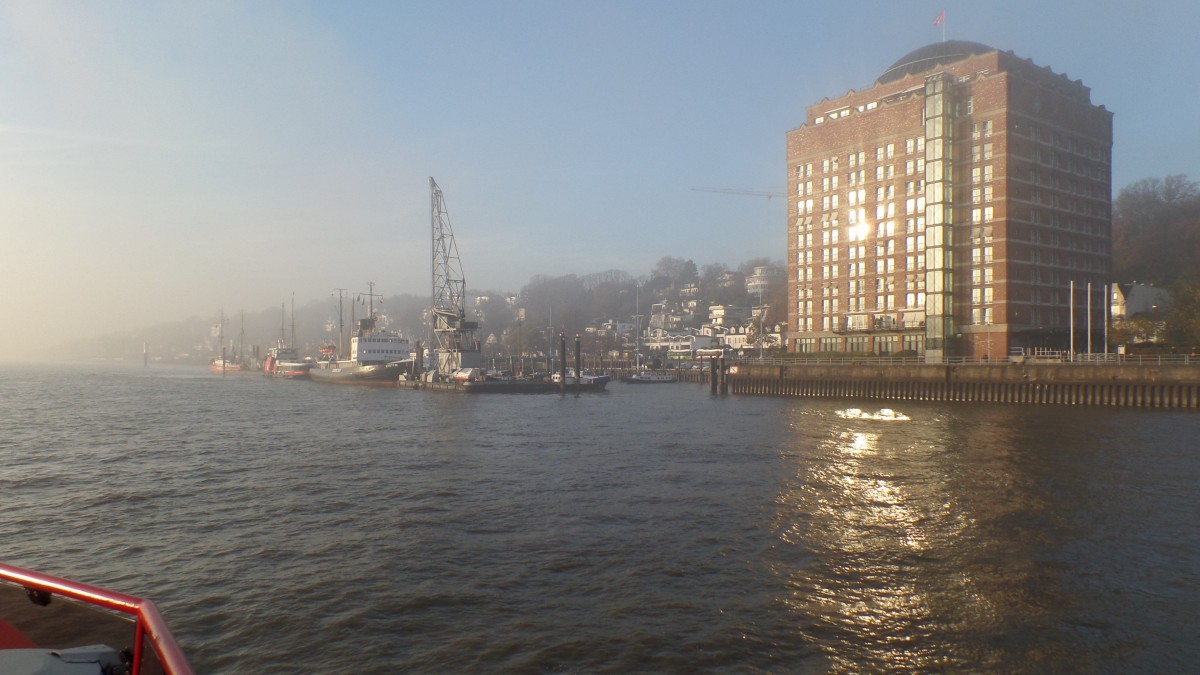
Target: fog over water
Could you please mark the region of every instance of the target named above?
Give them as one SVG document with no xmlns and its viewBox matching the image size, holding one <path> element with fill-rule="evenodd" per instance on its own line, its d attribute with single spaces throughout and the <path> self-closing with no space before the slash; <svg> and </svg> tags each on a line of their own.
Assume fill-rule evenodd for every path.
<svg viewBox="0 0 1200 675">
<path fill-rule="evenodd" d="M 174 6 L 56 3 L 19 0 L 0 5 L 0 77 L 6 95 L 0 117 L 0 316 L 8 328 L 1 360 L 28 357 L 47 344 L 194 317 L 271 308 L 294 292 L 301 304 L 375 280 L 386 293 L 424 293 L 428 287 L 429 175 L 444 188 L 470 287 L 514 292 L 533 275 L 585 274 L 614 268 L 644 275 L 662 255 L 733 265 L 756 256 L 780 260 L 786 252 L 786 200 L 693 191 L 694 187 L 775 192 L 785 189 L 784 134 L 803 122 L 806 106 L 865 87 L 902 55 L 943 38 L 978 41 L 1029 59 L 1092 87 L 1092 101 L 1115 111 L 1114 188 L 1151 176 L 1198 175 L 1196 145 L 1192 89 L 1179 85 L 1177 64 L 1200 64 L 1200 47 L 1189 31 L 1200 22 L 1196 3 L 985 3 L 950 7 L 933 1 L 810 5 L 778 1 L 756 3 L 753 10 L 721 3 L 461 4 L 268 2 Z M 931 23 L 945 9 L 945 24 Z"/>
</svg>

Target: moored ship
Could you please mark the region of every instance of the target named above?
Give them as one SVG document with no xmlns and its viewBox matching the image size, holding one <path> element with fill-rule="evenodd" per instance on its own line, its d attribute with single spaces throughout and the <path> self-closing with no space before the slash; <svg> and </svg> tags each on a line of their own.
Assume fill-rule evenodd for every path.
<svg viewBox="0 0 1200 675">
<path fill-rule="evenodd" d="M 397 332 L 376 330 L 374 317 L 360 320 L 358 334 L 351 339 L 350 359 L 338 360 L 330 353 L 329 357 L 314 363 L 308 372 L 310 379 L 318 382 L 386 386 L 395 384 L 412 376 L 415 362 L 411 352 L 410 341 Z"/>
</svg>

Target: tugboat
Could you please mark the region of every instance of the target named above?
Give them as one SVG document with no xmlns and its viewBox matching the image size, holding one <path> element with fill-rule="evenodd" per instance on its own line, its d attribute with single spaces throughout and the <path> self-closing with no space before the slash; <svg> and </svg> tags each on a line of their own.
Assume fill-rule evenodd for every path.
<svg viewBox="0 0 1200 675">
<path fill-rule="evenodd" d="M 280 336 L 274 347 L 269 348 L 267 355 L 263 363 L 263 375 L 271 377 L 277 376 L 286 379 L 308 379 L 312 361 L 301 358 L 292 344 L 296 333 L 295 320 L 294 294 L 293 293 L 291 335 L 293 340 L 289 340 L 285 323 L 286 315 L 281 306 L 281 317 Z"/>
<path fill-rule="evenodd" d="M 0 673 L 60 675 L 107 675 L 113 673 L 191 675 L 193 670 L 153 602 L 121 593 L 0 563 Z"/>
<path fill-rule="evenodd" d="M 285 379 L 309 379 L 312 362 L 302 359 L 294 348 L 281 345 L 269 349 L 263 364 L 263 374 L 272 377 L 281 377 Z"/>
</svg>

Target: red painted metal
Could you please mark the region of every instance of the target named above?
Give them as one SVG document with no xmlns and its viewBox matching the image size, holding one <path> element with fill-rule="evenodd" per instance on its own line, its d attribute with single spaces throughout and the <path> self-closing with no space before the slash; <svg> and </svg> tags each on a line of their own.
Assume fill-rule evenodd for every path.
<svg viewBox="0 0 1200 675">
<path fill-rule="evenodd" d="M 136 620 L 135 627 L 134 661 L 131 675 L 140 675 L 142 647 L 145 638 L 149 638 L 161 664 L 168 675 L 190 675 L 194 672 L 158 610 L 152 601 L 86 584 L 0 563 L 0 579 L 13 582 L 29 588 L 46 591 L 93 605 L 133 616 Z"/>
</svg>

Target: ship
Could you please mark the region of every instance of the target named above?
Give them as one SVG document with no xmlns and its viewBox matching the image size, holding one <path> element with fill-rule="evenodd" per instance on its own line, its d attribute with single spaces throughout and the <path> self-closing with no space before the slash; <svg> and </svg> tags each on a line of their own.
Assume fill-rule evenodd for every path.
<svg viewBox="0 0 1200 675">
<path fill-rule="evenodd" d="M 400 382 L 408 380 L 413 376 L 415 360 L 411 351 L 410 341 L 398 332 L 376 329 L 376 319 L 373 315 L 359 321 L 359 327 L 351 342 L 349 359 L 336 359 L 336 353 L 331 350 L 322 349 L 323 358 L 315 362 L 308 371 L 310 379 L 317 382 L 382 386 L 395 386 Z"/>
</svg>

